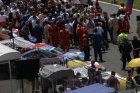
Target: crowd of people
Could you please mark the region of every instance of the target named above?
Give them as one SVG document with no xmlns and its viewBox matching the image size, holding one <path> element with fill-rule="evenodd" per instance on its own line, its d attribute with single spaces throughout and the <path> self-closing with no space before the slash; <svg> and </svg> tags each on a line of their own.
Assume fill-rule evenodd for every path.
<svg viewBox="0 0 140 93">
<path fill-rule="evenodd" d="M 84 52 L 85 54 L 85 61 L 89 61 L 90 59 L 90 52 L 91 46 L 90 48 L 91 45 L 94 51 L 94 60 L 99 62 L 98 58 L 98 54 L 99 56 L 100 61 L 103 61 L 102 51 L 107 51 L 105 50 L 109 48 L 109 42 L 119 46 L 120 55 L 121 55 L 120 59 L 121 59 L 123 63 L 122 70 L 125 70 L 126 65 L 126 61 L 130 61 L 131 60 L 131 56 L 130 54 L 133 49 L 134 58 L 140 57 L 139 56 L 139 54 L 140 42 L 135 35 L 132 41 L 132 45 L 128 41 L 128 35 L 130 32 L 130 26 L 129 21 L 130 15 L 128 11 L 126 11 L 125 6 L 126 5 L 122 4 L 116 13 L 109 14 L 105 11 L 102 8 L 96 1 L 96 3 L 92 2 L 89 0 L 88 2 L 88 6 L 86 7 L 83 5 L 74 3 L 74 0 L 47 0 L 46 2 L 42 0 L 42 1 L 43 2 L 34 0 L 30 1 L 25 0 L 27 1 L 22 0 L 18 1 L 14 0 L 8 5 L 4 3 L 5 2 L 0 1 L 0 26 L 3 28 L 9 29 L 10 30 L 9 35 L 12 39 L 14 37 L 13 34 L 12 28 L 20 29 L 19 30 L 19 36 L 24 38 L 26 40 L 30 41 L 34 43 L 40 43 L 44 42 L 53 46 L 62 48 L 65 52 L 69 51 L 70 48 L 74 48 Z M 137 20 L 138 18 L 138 22 L 137 29 L 138 35 L 140 38 L 140 24 L 140 18 L 138 15 Z M 116 72 L 112 72 L 112 76 L 114 76 Z M 32 40 L 33 36 L 36 40 Z M 61 92 L 64 88 L 60 88 Z M 89 82 L 90 84 L 90 79 Z M 118 80 L 117 83 L 118 85 Z M 111 84 L 110 87 L 112 86 Z"/>
</svg>

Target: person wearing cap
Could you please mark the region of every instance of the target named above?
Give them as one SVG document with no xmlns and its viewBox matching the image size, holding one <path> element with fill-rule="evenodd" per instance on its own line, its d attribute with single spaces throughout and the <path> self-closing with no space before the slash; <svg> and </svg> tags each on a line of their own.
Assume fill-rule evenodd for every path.
<svg viewBox="0 0 140 93">
<path fill-rule="evenodd" d="M 131 55 L 130 54 L 132 50 L 132 47 L 130 43 L 129 43 L 127 38 L 123 38 L 123 44 L 122 42 L 119 46 L 119 50 L 122 55 L 122 59 L 123 65 L 122 66 L 122 70 L 125 70 L 126 65 L 126 61 L 128 61 L 128 63 L 131 59 Z"/>
<path fill-rule="evenodd" d="M 69 44 L 70 39 L 68 29 L 67 30 L 64 24 L 62 30 L 60 30 L 59 36 L 60 42 L 62 46 L 63 51 L 68 52 L 69 50 L 70 45 Z"/>
</svg>

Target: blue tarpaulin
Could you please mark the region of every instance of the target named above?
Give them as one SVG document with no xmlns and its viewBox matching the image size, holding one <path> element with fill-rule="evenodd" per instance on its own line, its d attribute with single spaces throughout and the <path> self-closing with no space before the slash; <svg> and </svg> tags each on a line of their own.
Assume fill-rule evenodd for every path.
<svg viewBox="0 0 140 93">
<path fill-rule="evenodd" d="M 115 90 L 112 88 L 107 87 L 101 84 L 97 83 L 98 84 L 95 84 L 81 88 L 74 90 L 66 92 L 67 93 L 115 93 Z"/>
</svg>

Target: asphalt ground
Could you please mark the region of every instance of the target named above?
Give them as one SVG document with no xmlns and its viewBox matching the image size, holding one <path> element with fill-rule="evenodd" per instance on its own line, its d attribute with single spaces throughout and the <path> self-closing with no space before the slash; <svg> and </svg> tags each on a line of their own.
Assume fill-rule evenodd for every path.
<svg viewBox="0 0 140 93">
<path fill-rule="evenodd" d="M 111 70 L 115 71 L 122 76 L 125 77 L 127 76 L 127 71 L 121 70 L 122 66 L 122 61 L 120 59 L 120 54 L 118 50 L 118 45 L 113 45 L 111 42 L 109 45 L 109 49 L 104 52 L 103 55 L 103 60 L 105 60 L 105 62 L 103 62 L 99 63 L 106 67 L 107 72 L 108 71 L 113 71 Z M 136 16 L 139 15 L 140 15 L 140 12 L 136 10 L 133 10 L 133 11 L 130 17 L 130 24 L 131 28 L 130 30 L 130 34 L 128 34 L 128 38 L 131 43 L 131 41 L 134 35 L 138 35 L 136 33 Z M 115 5 L 102 2 L 99 2 L 100 6 L 102 7 L 103 11 L 106 11 L 109 15 L 113 13 L 115 13 L 119 10 L 117 9 L 120 7 Z M 92 57 L 94 58 L 94 52 L 92 46 L 91 48 L 91 52 L 90 52 Z M 83 3 L 86 3 L 86 0 L 81 0 L 85 2 L 81 2 Z M 132 56 L 131 56 L 132 58 L 134 57 Z M 94 0 L 93 1 L 94 3 Z"/>
</svg>

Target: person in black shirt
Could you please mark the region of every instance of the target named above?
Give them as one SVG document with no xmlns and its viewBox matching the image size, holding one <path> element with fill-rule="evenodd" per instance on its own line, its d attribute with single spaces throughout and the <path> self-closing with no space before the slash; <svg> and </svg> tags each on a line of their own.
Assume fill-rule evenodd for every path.
<svg viewBox="0 0 140 93">
<path fill-rule="evenodd" d="M 124 43 L 120 44 L 119 50 L 122 55 L 122 59 L 123 63 L 122 70 L 125 70 L 126 64 L 126 60 L 129 62 L 131 59 L 131 55 L 130 54 L 132 50 L 132 46 L 131 45 L 127 40 L 127 38 L 124 38 Z"/>
<path fill-rule="evenodd" d="M 140 45 L 140 42 L 136 36 L 134 36 L 132 41 L 132 45 L 134 50 L 134 58 L 139 58 Z"/>
<path fill-rule="evenodd" d="M 90 48 L 88 40 L 85 38 L 84 37 L 83 44 L 84 45 L 83 50 L 85 55 L 84 58 L 85 61 L 89 61 L 90 59 Z"/>
</svg>

